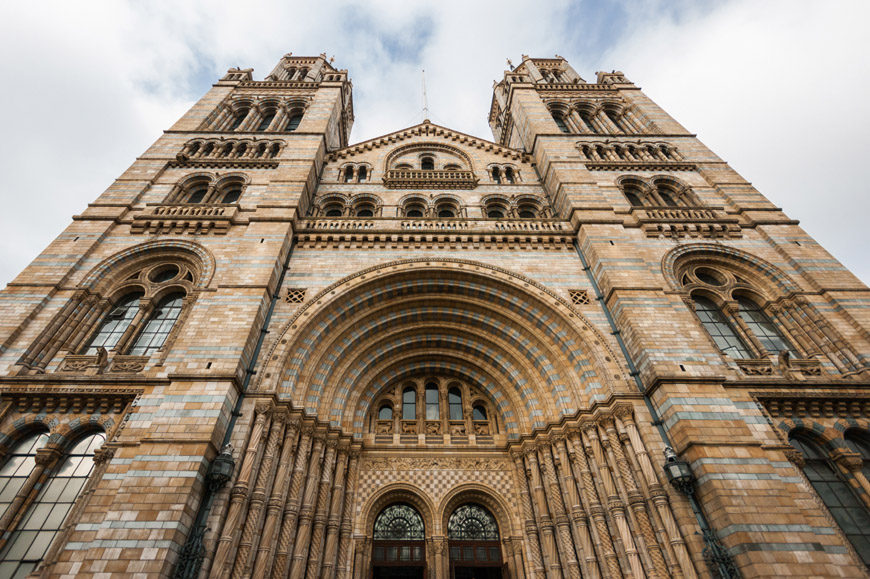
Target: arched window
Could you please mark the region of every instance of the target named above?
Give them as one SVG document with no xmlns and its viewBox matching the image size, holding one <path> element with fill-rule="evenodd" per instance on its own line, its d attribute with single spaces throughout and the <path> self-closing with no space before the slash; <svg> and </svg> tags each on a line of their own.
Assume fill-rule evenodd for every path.
<svg viewBox="0 0 870 579">
<path fill-rule="evenodd" d="M 268 109 L 263 115 L 258 126 L 256 130 L 260 132 L 267 130 L 276 115 L 276 109 Z"/>
<path fill-rule="evenodd" d="M 621 121 L 615 111 L 609 109 L 605 109 L 605 114 L 617 129 L 622 130 L 622 126 Z"/>
<path fill-rule="evenodd" d="M 424 215 L 422 208 L 415 206 L 411 206 L 405 213 L 406 217 L 418 218 L 422 218 Z"/>
<path fill-rule="evenodd" d="M 324 209 L 324 215 L 328 217 L 341 217 L 343 214 L 343 210 L 342 206 L 336 203 L 332 203 L 327 205 Z"/>
<path fill-rule="evenodd" d="M 476 421 L 487 421 L 487 412 L 485 407 L 477 403 L 473 408 L 472 415 L 472 419 Z"/>
<path fill-rule="evenodd" d="M 378 414 L 378 420 L 391 421 L 393 418 L 393 411 L 391 406 L 385 404 L 380 407 Z"/>
<path fill-rule="evenodd" d="M 449 418 L 451 420 L 462 420 L 463 418 L 462 397 L 460 388 L 455 387 L 451 387 L 448 392 Z"/>
<path fill-rule="evenodd" d="M 190 189 L 188 194 L 187 203 L 194 204 L 202 203 L 208 191 L 208 185 L 205 183 L 195 183 Z"/>
<path fill-rule="evenodd" d="M 348 166 L 345 168 L 344 175 L 344 182 L 349 182 L 353 181 L 353 178 L 354 170 L 353 166 Z"/>
<path fill-rule="evenodd" d="M 234 114 L 233 120 L 229 128 L 230 131 L 233 131 L 239 128 L 246 118 L 249 112 L 249 109 L 241 109 Z"/>
<path fill-rule="evenodd" d="M 242 191 L 241 185 L 234 184 L 227 187 L 224 191 L 221 201 L 221 203 L 225 204 L 229 204 L 237 202 L 241 195 Z"/>
<path fill-rule="evenodd" d="M 499 541 L 499 532 L 497 522 L 491 513 L 483 507 L 477 504 L 469 503 L 456 508 L 448 520 L 447 530 L 449 540 L 472 541 Z"/>
<path fill-rule="evenodd" d="M 157 351 L 162 347 L 181 313 L 185 294 L 181 292 L 176 292 L 164 297 L 154 310 L 130 350 L 129 354 L 145 356 Z"/>
<path fill-rule="evenodd" d="M 402 420 L 416 420 L 416 390 L 412 387 L 408 387 L 404 389 L 402 399 Z"/>
<path fill-rule="evenodd" d="M 518 214 L 520 218 L 536 218 L 538 213 L 537 208 L 531 205 L 521 205 L 518 209 Z"/>
<path fill-rule="evenodd" d="M 14 498 L 21 489 L 35 466 L 36 450 L 43 447 L 48 441 L 50 435 L 46 432 L 37 431 L 29 434 L 19 441 L 14 447 L 0 470 L 0 516 L 2 516 L 10 506 Z"/>
<path fill-rule="evenodd" d="M 783 350 L 790 352 L 792 355 L 796 355 L 792 347 L 779 332 L 770 319 L 753 300 L 742 296 L 735 296 L 740 307 L 739 314 L 749 329 L 759 341 L 767 352 L 776 354 Z"/>
<path fill-rule="evenodd" d="M 702 324 L 718 347 L 723 353 L 733 358 L 739 358 L 743 359 L 752 357 L 746 344 L 742 341 L 717 305 L 708 298 L 701 296 L 692 296 L 695 311 Z"/>
<path fill-rule="evenodd" d="M 870 437 L 866 431 L 855 428 L 849 428 L 844 434 L 844 438 L 847 446 L 862 456 L 864 463 L 862 470 L 866 478 L 870 476 Z"/>
<path fill-rule="evenodd" d="M 658 194 L 666 206 L 675 207 L 678 205 L 674 199 L 670 192 L 662 188 L 658 188 Z"/>
<path fill-rule="evenodd" d="M 443 218 L 452 218 L 456 217 L 455 213 L 453 209 L 449 207 L 441 207 L 438 211 L 438 217 Z"/>
<path fill-rule="evenodd" d="M 579 116 L 583 122 L 588 131 L 593 133 L 597 132 L 591 118 L 592 115 L 586 111 L 579 111 Z"/>
<path fill-rule="evenodd" d="M 376 518 L 373 529 L 373 540 L 400 541 L 419 541 L 425 539 L 425 528 L 423 520 L 419 513 L 411 505 L 401 503 L 388 506 Z"/>
<path fill-rule="evenodd" d="M 84 350 L 85 355 L 94 355 L 101 346 L 110 352 L 112 350 L 129 327 L 139 310 L 139 303 L 144 294 L 142 291 L 136 291 L 127 294 L 121 298 L 115 307 L 107 313 L 98 329 Z"/>
<path fill-rule="evenodd" d="M 309 72 L 307 68 L 301 68 L 298 75 L 297 79 L 300 81 L 304 81 L 307 77 Z"/>
<path fill-rule="evenodd" d="M 434 159 L 431 157 L 423 157 L 421 161 L 421 170 L 434 170 L 435 168 L 434 163 Z"/>
<path fill-rule="evenodd" d="M 357 207 L 356 212 L 356 217 L 372 217 L 374 214 L 374 207 L 369 204 L 362 204 Z"/>
<path fill-rule="evenodd" d="M 563 116 L 553 111 L 552 116 L 557 126 L 562 133 L 569 133 L 570 131 L 567 125 Z"/>
<path fill-rule="evenodd" d="M 510 167 L 506 167 L 504 171 L 505 179 L 507 183 L 512 184 L 515 182 L 514 177 L 513 169 Z"/>
<path fill-rule="evenodd" d="M 501 172 L 499 167 L 493 167 L 492 172 L 492 178 L 494 182 L 500 184 L 501 182 Z"/>
<path fill-rule="evenodd" d="M 295 67 L 291 67 L 291 68 L 286 69 L 287 73 L 287 79 L 288 81 L 292 81 L 297 71 Z"/>
<path fill-rule="evenodd" d="M 426 420 L 438 420 L 440 416 L 439 392 L 437 384 L 431 383 L 426 385 L 425 390 Z"/>
<path fill-rule="evenodd" d="M 10 535 L 0 554 L 0 577 L 23 577 L 33 572 L 42 560 L 78 496 L 82 490 L 93 468 L 93 454 L 105 441 L 104 433 L 93 433 L 78 440 L 56 467 L 49 480 L 43 486 L 14 531 Z"/>
<path fill-rule="evenodd" d="M 789 438 L 789 442 L 802 453 L 804 460 L 803 471 L 810 483 L 833 517 L 853 546 L 865 565 L 870 565 L 870 514 L 860 499 L 856 497 L 849 485 L 839 477 L 824 451 L 811 439 L 800 434 L 792 434 Z"/>
<path fill-rule="evenodd" d="M 639 207 L 643 206 L 639 192 L 635 188 L 627 187 L 624 190 L 624 196 L 628 199 L 630 204 L 635 207 Z"/>
<path fill-rule="evenodd" d="M 367 176 L 367 168 L 364 166 L 360 166 L 358 172 L 357 182 L 363 182 L 366 180 Z"/>
<path fill-rule="evenodd" d="M 487 217 L 493 219 L 499 219 L 504 218 L 505 215 L 504 210 L 497 206 L 492 207 L 487 209 Z"/>
<path fill-rule="evenodd" d="M 302 114 L 296 113 L 291 114 L 285 127 L 285 132 L 292 132 L 296 130 L 299 126 L 301 122 L 302 118 Z"/>
</svg>

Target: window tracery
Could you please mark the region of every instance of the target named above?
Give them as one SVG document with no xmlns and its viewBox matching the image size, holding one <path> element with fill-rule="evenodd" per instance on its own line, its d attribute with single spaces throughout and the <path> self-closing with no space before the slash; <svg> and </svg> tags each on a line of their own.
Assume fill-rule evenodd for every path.
<svg viewBox="0 0 870 579">
<path fill-rule="evenodd" d="M 498 429 L 491 402 L 473 388 L 457 380 L 435 377 L 429 377 L 422 380 L 410 380 L 382 391 L 371 406 L 370 431 L 376 434 L 415 434 L 465 436 L 472 433 L 478 436 L 489 436 L 496 433 Z M 393 408 L 401 408 L 400 416 L 393 412 Z"/>
<path fill-rule="evenodd" d="M 449 517 L 447 527 L 449 540 L 472 541 L 499 541 L 499 535 L 498 526 L 494 516 L 485 508 L 474 503 L 467 503 L 456 508 Z"/>
<path fill-rule="evenodd" d="M 398 541 L 420 541 L 425 539 L 425 528 L 423 520 L 419 513 L 410 505 L 403 503 L 397 503 L 387 507 L 379 514 L 374 523 L 373 540 Z"/>
</svg>

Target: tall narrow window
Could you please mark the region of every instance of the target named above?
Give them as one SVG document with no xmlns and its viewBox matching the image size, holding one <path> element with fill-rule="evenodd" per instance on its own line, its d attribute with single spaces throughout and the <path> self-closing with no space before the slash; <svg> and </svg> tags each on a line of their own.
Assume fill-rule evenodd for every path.
<svg viewBox="0 0 870 579">
<path fill-rule="evenodd" d="M 392 407 L 388 405 L 382 405 L 378 413 L 378 420 L 382 420 L 386 421 L 388 420 L 392 420 L 393 414 Z"/>
<path fill-rule="evenodd" d="M 225 190 L 222 198 L 221 203 L 228 204 L 237 202 L 241 195 L 242 189 L 240 185 L 232 185 Z"/>
<path fill-rule="evenodd" d="M 185 294 L 180 292 L 171 294 L 163 299 L 154 310 L 132 347 L 129 354 L 147 356 L 160 349 L 166 340 L 181 312 Z"/>
<path fill-rule="evenodd" d="M 188 195 L 187 203 L 195 204 L 201 203 L 204 199 L 208 191 L 208 186 L 205 184 L 198 184 L 193 186 Z"/>
<path fill-rule="evenodd" d="M 494 167 L 492 170 L 492 178 L 494 182 L 500 184 L 501 182 L 501 172 L 499 167 Z"/>
<path fill-rule="evenodd" d="M 589 132 L 596 133 L 597 131 L 595 127 L 592 122 L 591 117 L 588 112 L 580 112 L 579 115 L 584 124 Z"/>
<path fill-rule="evenodd" d="M 302 114 L 292 114 L 288 120 L 287 124 L 284 131 L 290 132 L 295 131 L 299 126 L 301 122 L 302 118 Z"/>
<path fill-rule="evenodd" d="M 474 405 L 472 413 L 472 419 L 476 421 L 483 421 L 487 420 L 487 413 L 485 408 L 481 405 Z"/>
<path fill-rule="evenodd" d="M 506 182 L 510 184 L 514 184 L 514 174 L 512 168 L 508 167 L 507 166 L 504 173 Z"/>
<path fill-rule="evenodd" d="M 449 389 L 448 394 L 449 416 L 450 420 L 462 420 L 463 418 L 462 399 L 461 392 L 459 388 L 454 387 Z"/>
<path fill-rule="evenodd" d="M 732 358 L 748 358 L 752 357 L 747 347 L 736 333 L 719 308 L 710 299 L 700 296 L 692 296 L 695 311 L 702 324 L 721 351 Z"/>
<path fill-rule="evenodd" d="M 0 470 L 0 517 L 4 514 L 30 475 L 35 465 L 36 450 L 44 446 L 48 441 L 49 435 L 45 432 L 33 432 L 18 442 L 13 449 Z"/>
<path fill-rule="evenodd" d="M 626 188 L 624 191 L 626 197 L 632 206 L 636 207 L 640 207 L 644 204 L 641 201 L 640 195 L 633 189 Z"/>
<path fill-rule="evenodd" d="M 430 157 L 424 157 L 421 162 L 421 170 L 434 170 L 435 168 L 434 163 L 434 159 Z"/>
<path fill-rule="evenodd" d="M 269 127 L 273 120 L 276 114 L 276 109 L 268 109 L 263 115 L 257 128 L 257 131 L 266 131 Z"/>
<path fill-rule="evenodd" d="M 94 464 L 92 458 L 95 450 L 105 442 L 105 436 L 101 433 L 94 433 L 79 440 L 59 464 L 48 482 L 42 488 L 16 529 L 9 537 L 0 554 L 0 577 L 23 577 L 34 571 L 44 557 L 69 512 L 88 479 Z"/>
<path fill-rule="evenodd" d="M 360 166 L 358 172 L 357 182 L 363 182 L 366 180 L 367 176 L 367 168 L 364 166 Z"/>
<path fill-rule="evenodd" d="M 870 565 L 870 514 L 862 502 L 855 495 L 849 485 L 840 478 L 829 462 L 825 453 L 815 442 L 800 435 L 791 435 L 788 441 L 803 454 L 804 460 L 803 472 L 843 532 L 852 544 L 865 565 Z"/>
<path fill-rule="evenodd" d="M 570 131 L 565 121 L 564 117 L 556 113 L 553 113 L 552 116 L 557 126 L 562 133 L 569 133 Z"/>
<path fill-rule="evenodd" d="M 605 113 L 608 118 L 613 124 L 617 129 L 622 130 L 622 126 L 620 120 L 616 114 L 616 113 L 610 110 L 605 110 Z"/>
<path fill-rule="evenodd" d="M 244 121 L 248 114 L 249 110 L 247 109 L 240 109 L 235 115 L 232 123 L 228 130 L 234 131 L 239 128 Z"/>
<path fill-rule="evenodd" d="M 671 193 L 666 190 L 662 188 L 658 188 L 658 194 L 666 206 L 676 207 L 678 205 L 674 199 Z"/>
<path fill-rule="evenodd" d="M 439 420 L 440 416 L 439 395 L 438 386 L 435 384 L 427 384 L 425 389 L 426 405 L 426 420 Z"/>
<path fill-rule="evenodd" d="M 791 346 L 779 332 L 771 320 L 754 301 L 742 296 L 737 296 L 736 300 L 740 306 L 739 313 L 741 317 L 749 329 L 756 337 L 767 352 L 776 354 L 783 350 L 789 351 L 792 355 L 796 355 L 794 350 Z"/>
<path fill-rule="evenodd" d="M 403 390 L 402 415 L 402 420 L 416 420 L 416 390 L 412 387 L 408 387 Z"/>
<path fill-rule="evenodd" d="M 349 182 L 353 181 L 353 166 L 349 166 L 345 168 L 344 176 L 344 180 L 345 182 Z"/>
<path fill-rule="evenodd" d="M 128 294 L 121 298 L 115 307 L 107 313 L 98 330 L 91 340 L 84 352 L 88 355 L 95 355 L 99 346 L 111 351 L 126 331 L 139 310 L 139 302 L 143 295 L 142 291 L 136 291 Z"/>
</svg>

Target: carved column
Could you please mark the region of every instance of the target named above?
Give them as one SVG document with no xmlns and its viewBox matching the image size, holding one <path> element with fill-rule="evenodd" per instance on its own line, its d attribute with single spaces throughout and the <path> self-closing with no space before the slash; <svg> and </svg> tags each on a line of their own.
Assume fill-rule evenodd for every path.
<svg viewBox="0 0 870 579">
<path fill-rule="evenodd" d="M 606 436 L 602 436 L 602 440 L 612 455 L 616 468 L 617 478 L 621 483 L 629 505 L 633 513 L 642 537 L 656 576 L 665 577 L 669 575 L 665 561 L 651 524 L 649 516 L 646 510 L 644 498 L 638 487 L 621 445 L 613 418 L 605 417 L 600 422 Z"/>
<path fill-rule="evenodd" d="M 112 304 L 106 299 L 100 299 L 95 297 L 95 303 L 81 323 L 77 335 L 74 335 L 66 346 L 67 351 L 72 353 L 79 352 L 86 340 L 88 340 L 94 332 L 96 324 L 111 310 Z"/>
<path fill-rule="evenodd" d="M 64 320 L 63 324 L 53 337 L 49 342 L 44 353 L 43 361 L 47 363 L 55 354 L 66 346 L 67 342 L 76 337 L 75 332 L 79 331 L 83 320 L 89 316 L 95 308 L 98 298 L 94 295 L 87 295 L 82 299 L 80 304 L 70 316 Z M 89 332 L 84 331 L 80 333 L 88 334 Z"/>
<path fill-rule="evenodd" d="M 346 491 L 344 497 L 343 513 L 339 541 L 339 549 L 337 565 L 337 577 L 345 579 L 351 579 L 352 567 L 352 558 L 350 554 L 352 542 L 351 538 L 353 518 L 353 511 L 355 491 L 358 472 L 360 451 L 358 447 L 350 450 L 346 479 Z"/>
<path fill-rule="evenodd" d="M 513 560 L 513 568 L 516 579 L 525 579 L 525 572 L 522 554 L 523 548 L 523 540 L 519 537 L 514 537 L 507 542 L 507 546 L 509 549 L 507 553 Z"/>
<path fill-rule="evenodd" d="M 257 578 L 267 576 L 275 543 L 274 537 L 281 520 L 281 516 L 289 490 L 291 478 L 291 472 L 301 420 L 297 416 L 288 422 L 285 432 L 278 469 L 267 506 L 266 518 L 261 535 L 252 576 Z"/>
<path fill-rule="evenodd" d="M 562 574 L 555 540 L 554 527 L 548 509 L 536 451 L 534 448 L 528 448 L 525 453 L 526 462 L 529 473 L 528 479 L 531 483 L 533 502 L 535 508 L 537 525 L 541 533 L 541 548 L 545 567 L 548 578 L 561 578 Z"/>
<path fill-rule="evenodd" d="M 126 352 L 134 336 L 144 321 L 148 319 L 154 309 L 155 305 L 143 297 L 140 302 L 139 309 L 129 325 L 111 351 L 116 352 Z"/>
<path fill-rule="evenodd" d="M 432 537 L 432 549 L 435 577 L 448 577 L 449 569 L 449 557 L 447 541 L 444 537 Z"/>
<path fill-rule="evenodd" d="M 517 478 L 517 484 L 520 491 L 520 499 L 525 531 L 529 562 L 531 569 L 530 577 L 541 578 L 544 574 L 540 545 L 537 533 L 537 528 L 528 489 L 528 482 L 522 454 L 514 450 L 511 454 L 515 467 L 515 474 Z"/>
<path fill-rule="evenodd" d="M 796 328 L 788 316 L 786 315 L 782 306 L 775 304 L 768 304 L 764 311 L 772 321 L 778 325 L 783 332 L 793 343 L 797 343 L 803 351 L 809 357 L 816 353 L 818 350 L 814 344 L 808 339 L 808 336 Z"/>
<path fill-rule="evenodd" d="M 290 574 L 290 579 L 301 579 L 304 575 L 311 535 L 311 528 L 318 491 L 322 458 L 321 454 L 325 443 L 323 435 L 315 437 L 308 471 L 305 489 L 299 513 L 298 528 L 295 539 Z"/>
<path fill-rule="evenodd" d="M 265 449 L 261 459 L 255 485 L 250 496 L 247 516 L 237 551 L 232 575 L 233 579 L 238 579 L 243 577 L 248 567 L 248 560 L 257 538 L 255 534 L 259 526 L 263 507 L 266 500 L 266 489 L 273 477 L 273 464 L 279 441 L 283 436 L 287 416 L 286 409 L 273 412 L 271 429 Z"/>
<path fill-rule="evenodd" d="M 667 493 L 656 475 L 656 470 L 641 439 L 632 415 L 628 411 L 620 413 L 619 417 L 623 424 L 628 435 L 632 450 L 638 461 L 650 492 L 651 499 L 664 525 L 671 546 L 684 576 L 688 579 L 695 579 L 697 575 L 685 543 L 670 506 Z"/>
<path fill-rule="evenodd" d="M 730 319 L 735 330 L 745 342 L 751 346 L 757 353 L 757 357 L 763 358 L 771 354 L 764 347 L 754 333 L 750 329 L 740 314 L 740 305 L 735 301 L 730 301 L 725 303 L 722 309 L 726 316 Z"/>
<path fill-rule="evenodd" d="M 571 516 L 574 526 L 574 530 L 579 541 L 583 557 L 580 561 L 582 576 L 597 579 L 600 575 L 595 552 L 589 527 L 589 518 L 580 500 L 576 487 L 580 483 L 573 472 L 571 462 L 568 456 L 565 437 L 561 436 L 554 441 L 553 448 L 557 458 L 557 466 L 561 473 L 563 482 L 562 487 L 567 508 L 570 504 Z"/>
<path fill-rule="evenodd" d="M 322 561 L 322 557 L 325 529 L 329 515 L 328 511 L 330 503 L 333 476 L 336 466 L 336 450 L 338 442 L 337 437 L 328 439 L 326 444 L 327 449 L 322 468 L 321 477 L 315 509 L 306 571 L 306 579 L 313 579 L 318 578 Z"/>
<path fill-rule="evenodd" d="M 856 480 L 863 491 L 861 498 L 870 507 L 870 484 L 863 471 L 863 466 L 864 462 L 861 455 L 855 452 L 838 449 L 831 453 L 831 457 L 834 461 L 847 477 L 852 476 Z"/>
<path fill-rule="evenodd" d="M 313 425 L 307 423 L 303 428 L 296 456 L 292 478 L 284 508 L 283 519 L 276 549 L 275 562 L 273 568 L 273 576 L 285 578 L 289 556 L 292 551 L 297 525 L 297 518 L 301 504 L 302 498 L 300 494 L 307 470 L 309 454 L 312 444 Z"/>
<path fill-rule="evenodd" d="M 570 528 L 570 522 L 567 515 L 556 474 L 549 445 L 545 443 L 538 447 L 538 454 L 542 460 L 541 466 L 546 482 L 548 503 L 555 519 L 559 552 L 565 574 L 572 579 L 579 579 L 581 575 Z"/>
<path fill-rule="evenodd" d="M 583 432 L 584 441 L 598 467 L 597 471 L 607 496 L 608 503 L 607 508 L 617 527 L 634 577 L 638 579 L 643 579 L 644 573 L 638 552 L 636 547 L 626 518 L 625 507 L 617 491 L 614 481 L 608 468 L 603 449 L 600 443 L 596 425 L 588 425 Z"/>
<path fill-rule="evenodd" d="M 348 464 L 348 444 L 346 440 L 339 445 L 331 500 L 328 512 L 326 538 L 324 550 L 321 577 L 327 579 L 337 576 L 336 563 L 339 533 L 343 518 L 344 499 L 345 493 L 345 475 Z"/>
<path fill-rule="evenodd" d="M 241 518 L 242 512 L 248 497 L 249 483 L 271 408 L 271 404 L 267 402 L 258 402 L 255 406 L 255 419 L 251 434 L 238 476 L 230 494 L 230 503 L 213 561 L 211 575 L 215 577 L 224 577 L 229 574 L 231 565 L 228 559 Z"/>
<path fill-rule="evenodd" d="M 572 465 L 575 471 L 575 477 L 582 482 L 582 488 L 583 501 L 588 507 L 589 512 L 594 524 L 594 534 L 597 539 L 597 545 L 603 556 L 606 566 L 601 569 L 602 573 L 609 577 L 618 578 L 622 577 L 622 573 L 606 521 L 605 510 L 599 498 L 585 452 L 584 446 L 579 432 L 572 432 L 568 438 L 569 444 L 573 448 Z"/>
</svg>

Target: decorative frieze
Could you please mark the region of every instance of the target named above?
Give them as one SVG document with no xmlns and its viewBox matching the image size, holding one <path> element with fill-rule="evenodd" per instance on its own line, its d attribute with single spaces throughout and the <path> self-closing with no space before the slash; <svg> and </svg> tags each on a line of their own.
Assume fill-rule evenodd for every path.
<svg viewBox="0 0 870 579">
<path fill-rule="evenodd" d="M 238 212 L 238 206 L 233 204 L 219 204 L 211 205 L 189 204 L 163 205 L 149 207 L 144 212 L 134 216 L 131 226 L 131 233 L 170 234 L 206 234 L 210 233 L 221 234 L 226 234 Z"/>
<path fill-rule="evenodd" d="M 384 186 L 390 189 L 473 189 L 477 186 L 478 180 L 472 171 L 448 170 L 415 170 L 393 169 L 386 172 L 383 178 Z"/>
</svg>

